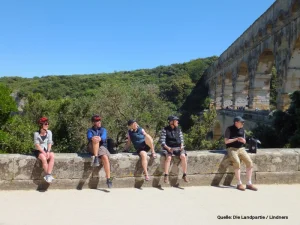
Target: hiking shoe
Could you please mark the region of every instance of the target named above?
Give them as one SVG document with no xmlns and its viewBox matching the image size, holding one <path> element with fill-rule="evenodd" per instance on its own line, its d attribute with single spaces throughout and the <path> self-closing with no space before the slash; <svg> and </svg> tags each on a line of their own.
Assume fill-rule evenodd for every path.
<svg viewBox="0 0 300 225">
<path fill-rule="evenodd" d="M 95 157 L 94 163 L 94 167 L 96 167 L 100 165 L 99 161 L 99 157 Z"/>
<path fill-rule="evenodd" d="M 245 187 L 241 184 L 239 184 L 238 186 L 237 184 L 237 189 L 241 191 L 245 191 Z"/>
<path fill-rule="evenodd" d="M 189 182 L 186 175 L 183 175 L 182 179 L 187 183 Z"/>
<path fill-rule="evenodd" d="M 107 183 L 108 188 L 112 188 L 112 178 L 107 178 L 106 185 Z"/>
<path fill-rule="evenodd" d="M 91 156 L 91 167 L 93 167 L 94 166 L 95 156 Z"/>
<path fill-rule="evenodd" d="M 47 175 L 43 177 L 44 179 L 47 183 L 51 183 L 52 182 L 51 175 Z"/>
<path fill-rule="evenodd" d="M 166 173 L 164 176 L 164 183 L 169 184 L 169 182 L 168 175 Z"/>
<path fill-rule="evenodd" d="M 42 178 L 48 183 L 49 183 L 48 179 L 48 175 L 46 175 Z"/>
<path fill-rule="evenodd" d="M 48 177 L 48 178 L 52 183 L 54 179 L 55 181 L 55 178 L 50 174 Z"/>
<path fill-rule="evenodd" d="M 258 189 L 252 184 L 250 185 L 246 185 L 246 189 L 252 190 L 253 191 L 257 191 Z"/>
<path fill-rule="evenodd" d="M 150 181 L 150 179 L 149 175 L 145 175 L 145 181 Z"/>
</svg>

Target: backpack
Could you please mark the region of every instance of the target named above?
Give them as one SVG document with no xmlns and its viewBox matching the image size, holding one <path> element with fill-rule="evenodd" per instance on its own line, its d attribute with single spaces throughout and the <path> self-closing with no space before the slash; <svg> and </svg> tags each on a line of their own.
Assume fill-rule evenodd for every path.
<svg viewBox="0 0 300 225">
<path fill-rule="evenodd" d="M 250 137 L 248 143 L 249 141 L 249 152 L 252 153 L 257 153 L 258 143 L 261 144 L 260 141 L 252 137 Z"/>
<path fill-rule="evenodd" d="M 116 154 L 117 153 L 116 149 L 116 145 L 114 140 L 112 138 L 108 138 L 107 141 L 107 147 L 108 151 L 112 154 Z"/>
</svg>

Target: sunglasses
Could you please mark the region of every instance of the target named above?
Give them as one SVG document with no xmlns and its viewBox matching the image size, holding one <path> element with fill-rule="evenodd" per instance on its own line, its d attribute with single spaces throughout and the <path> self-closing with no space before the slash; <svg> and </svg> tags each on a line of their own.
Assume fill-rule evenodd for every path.
<svg viewBox="0 0 300 225">
<path fill-rule="evenodd" d="M 47 123 L 42 124 L 45 125 L 49 125 L 49 123 L 45 122 Z"/>
</svg>

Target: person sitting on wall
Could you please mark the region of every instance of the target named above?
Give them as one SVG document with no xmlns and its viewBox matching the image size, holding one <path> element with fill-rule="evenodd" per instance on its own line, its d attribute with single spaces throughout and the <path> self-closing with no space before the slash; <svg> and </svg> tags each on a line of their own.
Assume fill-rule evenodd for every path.
<svg viewBox="0 0 300 225">
<path fill-rule="evenodd" d="M 106 149 L 107 143 L 107 133 L 106 129 L 101 126 L 102 120 L 102 118 L 98 115 L 93 115 L 91 119 L 92 123 L 92 127 L 88 129 L 87 134 L 87 138 L 89 142 L 88 145 L 88 150 L 92 155 L 91 159 L 92 157 L 91 165 L 95 167 L 100 166 L 99 159 L 100 158 L 104 168 L 106 175 L 106 177 L 107 181 L 106 181 L 108 188 L 112 188 L 112 180 L 110 176 L 110 162 L 109 160 L 110 154 L 107 148 Z"/>
<path fill-rule="evenodd" d="M 48 131 L 49 123 L 48 118 L 46 117 L 41 117 L 38 122 L 39 126 L 39 130 L 36 132 L 34 132 L 34 141 L 35 149 L 33 152 L 36 158 L 40 159 L 42 161 L 42 165 L 45 173 L 47 174 L 43 177 L 46 182 L 51 183 L 54 179 L 54 178 L 51 174 L 53 169 L 54 163 L 54 154 L 51 150 L 53 143 L 52 137 L 52 133 L 49 129 Z"/>
<path fill-rule="evenodd" d="M 245 134 L 243 127 L 245 121 L 242 117 L 238 116 L 234 118 L 234 123 L 233 125 L 228 127 L 225 132 L 225 142 L 228 154 L 233 163 L 234 171 L 235 171 L 235 175 L 238 181 L 237 188 L 238 190 L 245 191 L 245 187 L 243 185 L 241 181 L 240 174 L 240 167 L 241 163 L 240 160 L 244 161 L 246 165 L 246 172 L 247 182 L 246 189 L 251 189 L 249 190 L 257 191 L 258 189 L 252 184 L 251 179 L 253 167 L 253 163 L 250 157 L 243 146 L 246 143 Z"/>
<path fill-rule="evenodd" d="M 128 128 L 127 140 L 126 145 L 124 151 L 128 151 L 129 148 L 131 143 L 132 143 L 137 152 L 137 153 L 141 158 L 142 166 L 144 171 L 145 177 L 145 181 L 149 181 L 150 179 L 147 168 L 148 164 L 147 159 L 147 152 L 150 150 L 153 158 L 156 158 L 156 154 L 154 148 L 153 141 L 152 137 L 148 134 L 147 134 L 143 128 L 139 126 L 135 120 L 131 119 L 132 120 L 129 120 L 127 124 L 129 129 Z"/>
<path fill-rule="evenodd" d="M 186 159 L 187 154 L 185 150 L 184 149 L 184 141 L 182 132 L 180 128 L 178 127 L 179 123 L 179 118 L 173 115 L 168 117 L 168 121 L 169 125 L 162 129 L 160 139 L 161 145 L 163 149 L 162 154 L 166 157 L 164 171 L 164 182 L 169 184 L 168 179 L 169 169 L 172 156 L 176 156 L 180 157 L 183 172 L 183 176 L 182 179 L 186 182 L 188 182 L 187 175 L 187 157 Z"/>
</svg>

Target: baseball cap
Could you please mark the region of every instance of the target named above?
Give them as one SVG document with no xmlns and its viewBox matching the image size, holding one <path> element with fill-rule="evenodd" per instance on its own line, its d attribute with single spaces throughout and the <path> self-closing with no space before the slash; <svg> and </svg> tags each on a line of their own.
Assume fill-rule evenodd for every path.
<svg viewBox="0 0 300 225">
<path fill-rule="evenodd" d="M 101 121 L 101 117 L 98 115 L 93 115 L 91 119 L 92 123 L 93 122 Z"/>
<path fill-rule="evenodd" d="M 170 122 L 176 120 L 178 121 L 180 119 L 176 116 L 172 115 L 168 117 L 168 122 Z"/>
<path fill-rule="evenodd" d="M 244 122 L 245 121 L 241 116 L 237 116 L 234 118 L 234 122 Z"/>
<path fill-rule="evenodd" d="M 42 123 L 48 122 L 48 118 L 47 117 L 43 117 L 41 118 L 40 118 L 38 122 L 40 124 L 44 124 Z"/>
<path fill-rule="evenodd" d="M 131 120 L 128 120 L 127 125 L 128 123 L 128 127 L 129 126 L 135 122 L 137 122 L 133 119 L 129 119 Z"/>
</svg>

